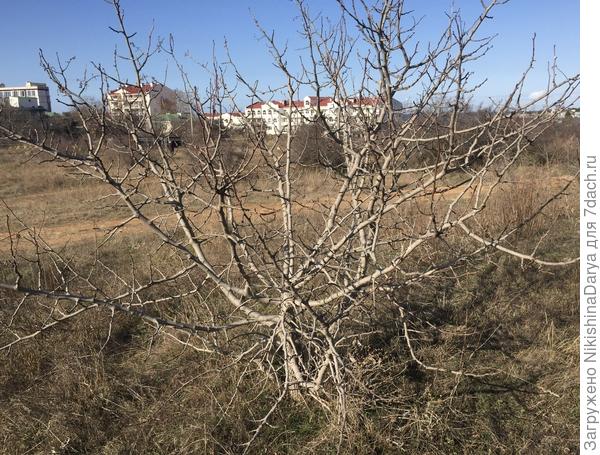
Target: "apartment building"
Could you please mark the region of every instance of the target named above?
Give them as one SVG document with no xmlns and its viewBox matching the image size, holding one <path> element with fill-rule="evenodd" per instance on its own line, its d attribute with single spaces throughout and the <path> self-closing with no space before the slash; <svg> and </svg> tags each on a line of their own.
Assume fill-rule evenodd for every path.
<svg viewBox="0 0 600 455">
<path fill-rule="evenodd" d="M 321 114 L 327 123 L 333 127 L 344 125 L 348 122 L 366 122 L 375 121 L 384 110 L 384 103 L 380 98 L 372 97 L 357 97 L 338 100 L 328 97 L 307 96 L 301 100 L 291 101 L 281 101 L 273 100 L 266 102 L 257 102 L 246 107 L 245 112 L 246 119 L 265 128 L 266 134 L 280 134 L 286 131 L 290 124 L 293 130 L 300 125 L 312 122 Z M 393 114 L 402 112 L 402 104 L 393 99 Z"/>
<path fill-rule="evenodd" d="M 132 114 L 142 117 L 146 115 L 146 106 L 148 106 L 148 113 L 153 117 L 157 115 L 177 112 L 177 98 L 175 92 L 162 84 L 154 83 L 139 86 L 133 85 L 123 85 L 117 89 L 108 93 L 107 100 L 109 111 L 114 115 Z"/>
<path fill-rule="evenodd" d="M 21 109 L 41 110 L 51 112 L 51 104 L 49 90 L 48 86 L 44 83 L 37 83 L 28 81 L 24 86 L 8 87 L 0 83 L 0 101 L 3 105 Z"/>
<path fill-rule="evenodd" d="M 302 101 L 295 101 L 290 104 L 288 101 L 280 101 L 275 100 L 266 102 L 257 102 L 246 107 L 245 114 L 247 121 L 251 122 L 257 126 L 264 128 L 267 134 L 278 134 L 287 129 L 288 123 L 288 119 L 290 115 L 293 126 L 300 124 L 300 117 L 299 112 L 303 105 Z"/>
</svg>

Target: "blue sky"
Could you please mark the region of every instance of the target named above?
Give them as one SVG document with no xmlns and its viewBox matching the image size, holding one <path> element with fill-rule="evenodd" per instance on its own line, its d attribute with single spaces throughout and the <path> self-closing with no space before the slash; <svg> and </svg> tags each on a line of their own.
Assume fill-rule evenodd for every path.
<svg viewBox="0 0 600 455">
<path fill-rule="evenodd" d="M 189 53 L 192 57 L 182 59 L 192 79 L 201 88 L 206 82 L 206 74 L 199 65 L 210 60 L 214 41 L 218 58 L 223 59 L 222 44 L 226 37 L 233 57 L 250 80 L 259 80 L 263 86 L 278 82 L 274 67 L 253 22 L 253 15 L 269 30 L 274 30 L 280 42 L 288 42 L 290 61 L 301 52 L 302 42 L 296 31 L 299 27 L 295 3 L 288 0 L 242 0 L 223 2 L 194 1 L 122 0 L 129 29 L 144 36 L 154 24 L 156 34 L 163 37 L 173 33 L 179 56 Z M 8 85 L 20 85 L 28 80 L 45 82 L 49 80 L 39 65 L 38 48 L 51 58 L 58 54 L 63 58 L 76 57 L 71 73 L 74 81 L 92 61 L 110 65 L 118 37 L 107 28 L 116 23 L 111 6 L 102 0 L 63 0 L 39 1 L 24 9 L 21 1 L 1 0 L 3 16 L 15 20 L 3 20 L 0 29 L 0 41 L 3 45 L 0 81 Z M 495 10 L 494 19 L 482 29 L 483 34 L 498 34 L 491 52 L 473 68 L 479 79 L 488 78 L 474 101 L 483 103 L 488 97 L 501 98 L 527 65 L 531 49 L 531 37 L 536 33 L 537 66 L 526 87 L 529 93 L 545 88 L 546 67 L 555 46 L 560 68 L 569 76 L 579 73 L 579 2 L 570 0 L 513 0 Z M 451 0 L 406 0 L 416 17 L 424 17 L 419 29 L 419 38 L 424 42 L 437 37 L 445 22 L 445 13 L 451 9 Z M 167 84 L 175 89 L 182 86 L 172 64 L 160 54 L 149 71 L 159 80 L 167 69 Z M 339 13 L 335 0 L 308 0 L 309 9 L 335 19 Z M 454 5 L 468 22 L 480 12 L 480 0 L 454 0 Z"/>
</svg>

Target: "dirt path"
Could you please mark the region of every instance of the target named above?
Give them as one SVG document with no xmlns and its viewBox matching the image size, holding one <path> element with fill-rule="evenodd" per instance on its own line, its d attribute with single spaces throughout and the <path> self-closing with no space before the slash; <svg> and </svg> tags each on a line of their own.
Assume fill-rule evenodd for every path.
<svg viewBox="0 0 600 455">
<path fill-rule="evenodd" d="M 124 221 L 124 219 L 109 219 L 111 220 L 93 221 L 89 221 L 49 226 L 36 227 L 31 229 L 52 246 L 62 246 L 69 243 L 76 244 L 96 239 L 100 241 L 105 234 L 111 229 Z M 133 220 L 120 230 L 122 232 L 133 233 L 142 231 L 144 227 L 139 221 Z M 9 232 L 0 232 L 0 251 L 6 251 L 10 249 Z M 27 230 L 21 228 L 12 233 L 14 239 L 22 236 L 31 237 L 32 233 L 27 233 Z"/>
</svg>

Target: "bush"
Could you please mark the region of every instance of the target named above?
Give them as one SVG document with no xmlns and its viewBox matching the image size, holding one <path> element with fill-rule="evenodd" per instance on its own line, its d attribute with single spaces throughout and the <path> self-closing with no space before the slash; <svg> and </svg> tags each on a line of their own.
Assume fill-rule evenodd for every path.
<svg viewBox="0 0 600 455">
<path fill-rule="evenodd" d="M 342 145 L 332 138 L 323 124 L 318 122 L 299 126 L 295 132 L 292 144 L 292 161 L 295 163 L 308 166 L 323 166 L 331 168 L 338 169 L 342 167 L 344 163 L 344 158 Z"/>
</svg>

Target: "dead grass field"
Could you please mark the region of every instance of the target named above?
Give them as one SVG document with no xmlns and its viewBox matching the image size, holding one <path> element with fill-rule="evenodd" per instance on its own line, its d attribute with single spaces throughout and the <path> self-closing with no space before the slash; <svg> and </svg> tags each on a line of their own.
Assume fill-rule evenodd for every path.
<svg viewBox="0 0 600 455">
<path fill-rule="evenodd" d="M 344 444 L 342 453 L 375 454 L 566 454 L 577 453 L 578 427 L 578 266 L 544 270 L 492 252 L 474 264 L 459 286 L 450 280 L 438 280 L 402 296 L 408 309 L 421 318 L 423 332 L 434 322 L 440 328 L 419 343 L 417 355 L 432 364 L 450 361 L 461 365 L 466 347 L 472 352 L 471 366 L 495 365 L 510 373 L 501 380 L 468 380 L 442 374 L 421 372 L 409 359 L 396 329 L 387 322 L 386 308 L 373 308 L 373 320 L 381 320 L 387 330 L 371 339 L 356 361 L 358 373 L 370 378 L 379 391 L 398 390 L 404 400 L 383 413 L 376 405 L 378 397 L 358 397 L 350 403 L 350 438 Z M 0 453 L 15 454 L 100 454 L 151 453 L 162 454 L 237 453 L 241 442 L 246 441 L 254 419 L 266 410 L 275 391 L 258 373 L 237 384 L 238 367 L 224 368 L 213 358 L 152 337 L 152 328 L 137 320 L 117 315 L 112 323 L 112 335 L 107 339 L 109 312 L 100 309 L 0 356 Z M 105 187 L 70 174 L 51 163 L 41 164 L 23 147 L 0 150 L 0 265 L 7 271 L 9 247 L 7 217 L 17 215 L 56 248 L 66 248 L 84 264 L 104 233 L 129 215 L 123 207 L 105 198 Z M 254 453 L 332 453 L 337 445 L 335 425 L 327 420 L 317 406 L 290 401 L 280 408 Z M 485 223 L 502 225 L 516 220 L 572 177 L 576 164 L 547 160 L 546 164 L 522 162 L 493 199 Z M 577 252 L 578 193 L 575 185 L 515 240 L 515 246 L 530 248 L 537 244 L 537 233 L 553 228 L 537 247 L 548 258 L 561 258 Z M 102 253 L 116 265 L 131 258 L 145 260 L 140 245 L 152 243 L 143 226 L 131 222 Z M 332 198 L 330 184 L 321 170 L 307 170 L 301 178 L 305 205 Z M 256 198 L 247 202 L 259 217 L 272 210 L 272 200 Z M 0 292 L 0 307 L 15 297 Z M 572 155 L 573 140 L 565 146 Z"/>
<path fill-rule="evenodd" d="M 117 198 L 111 196 L 107 186 L 83 176 L 70 173 L 52 163 L 45 163 L 29 149 L 23 146 L 15 146 L 4 151 L 0 156 L 0 181 L 4 183 L 0 188 L 0 216 L 4 219 L 9 215 L 20 219 L 30 226 L 36 228 L 36 234 L 41 236 L 50 246 L 59 248 L 69 244 L 95 243 L 101 241 L 105 234 L 128 218 L 130 214 Z M 522 215 L 516 212 L 528 204 L 532 210 L 536 202 L 558 190 L 574 177 L 559 166 L 542 168 L 532 165 L 524 165 L 516 169 L 511 177 L 498 188 L 498 195 L 492 202 L 497 206 L 489 213 L 495 213 L 506 221 Z M 300 213 L 311 211 L 304 208 L 319 204 L 328 205 L 334 200 L 337 187 L 325 171 L 313 168 L 305 168 L 295 186 L 302 192 L 298 197 Z M 254 217 L 277 216 L 278 201 L 274 198 L 267 198 L 253 193 L 244 204 Z M 134 220 L 119 230 L 119 235 L 130 236 L 146 235 L 146 227 Z M 6 224 L 0 225 L 0 252 L 10 250 L 9 233 Z M 448 191 L 441 197 L 449 200 L 461 192 L 463 188 L 459 187 Z M 172 226 L 175 222 L 170 212 L 166 210 L 162 213 L 165 217 L 164 222 Z M 216 229 L 215 220 L 210 220 L 207 229 Z M 523 203 L 515 205 L 515 200 Z"/>
</svg>

